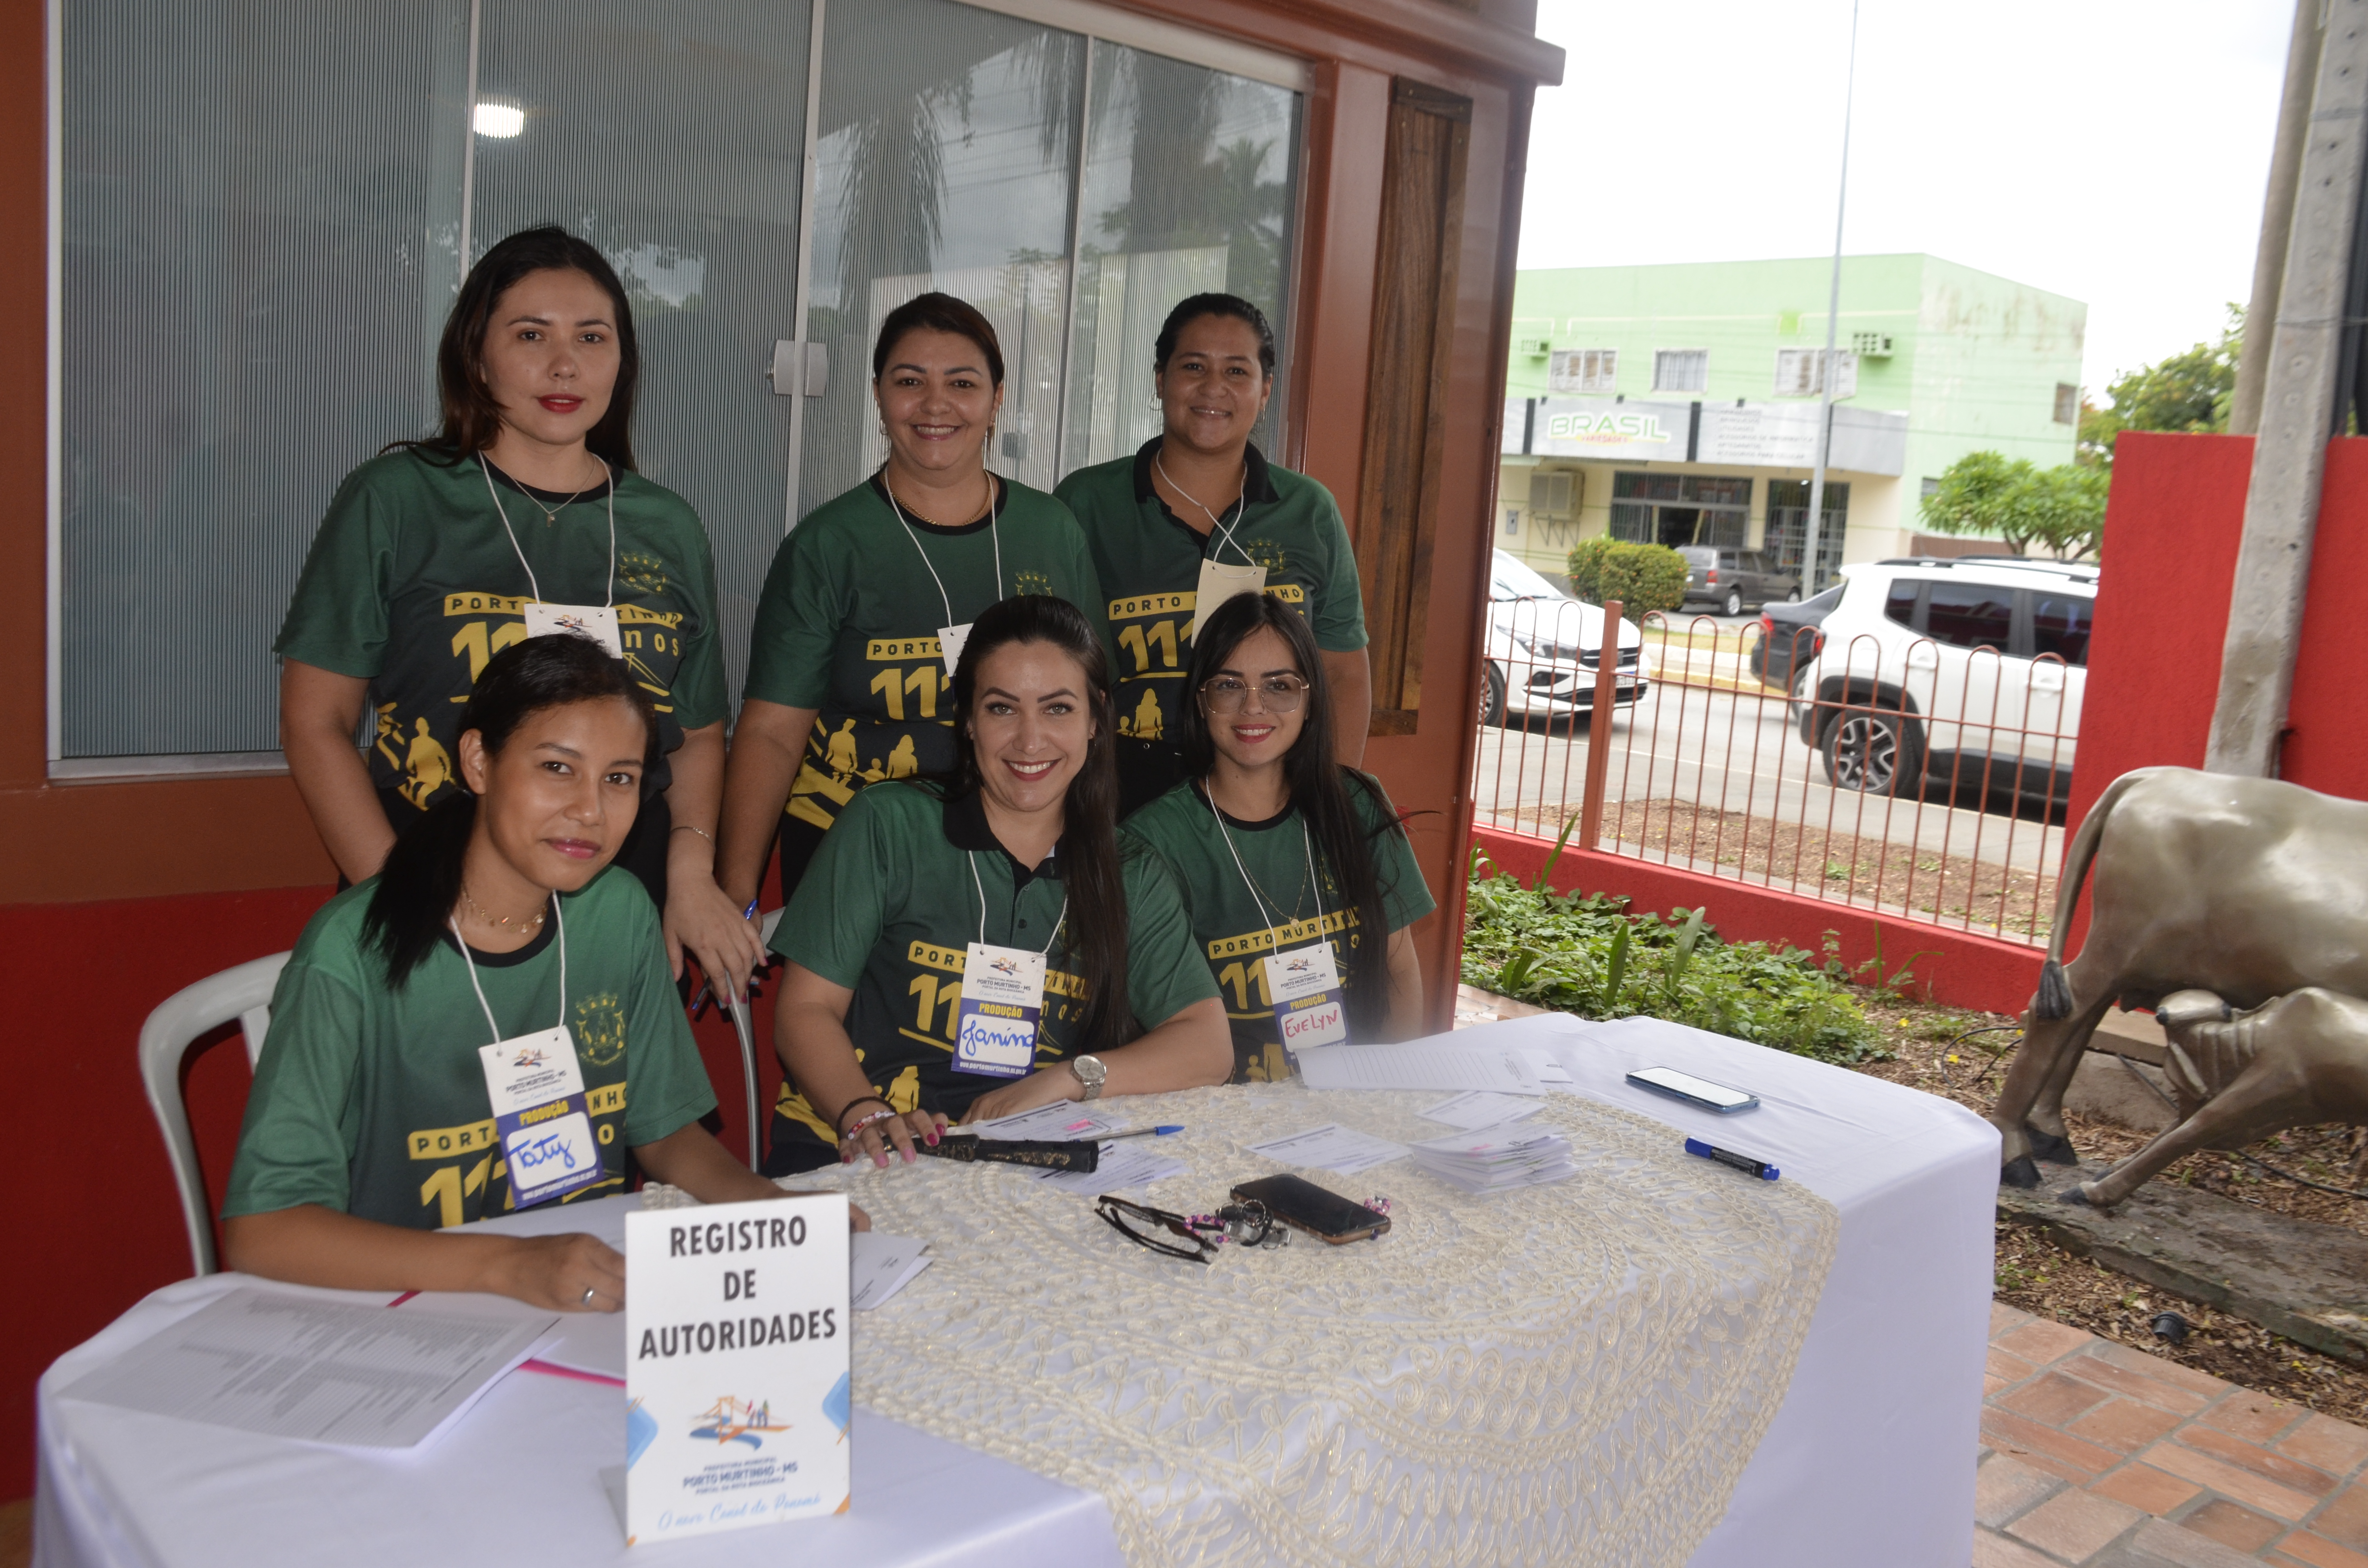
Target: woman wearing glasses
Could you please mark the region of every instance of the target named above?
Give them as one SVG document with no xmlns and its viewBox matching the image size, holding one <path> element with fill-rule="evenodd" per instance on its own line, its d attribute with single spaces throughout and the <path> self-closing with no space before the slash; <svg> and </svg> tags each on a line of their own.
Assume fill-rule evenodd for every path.
<svg viewBox="0 0 2368 1568">
<path fill-rule="evenodd" d="M 1325 662 L 1304 619 L 1268 594 L 1238 594 L 1212 613 L 1193 647 L 1181 743 L 1190 778 L 1128 819 L 1127 826 L 1162 852 L 1183 883 L 1196 941 L 1218 982 L 1232 1029 L 1235 1081 L 1277 1081 L 1290 1077 L 1288 1049 L 1402 1039 L 1421 1032 L 1424 997 L 1408 927 L 1435 907 L 1397 815 L 1372 777 L 1335 761 L 1333 710 Z"/>
<path fill-rule="evenodd" d="M 1354 767 L 1362 757 L 1371 712 L 1371 672 L 1355 555 L 1333 496 L 1320 483 L 1270 463 L 1249 439 L 1273 393 L 1276 354 L 1272 330 L 1256 305 L 1231 294 L 1206 292 L 1176 304 L 1155 340 L 1155 392 L 1163 412 L 1163 431 L 1133 455 L 1072 472 L 1056 489 L 1086 531 L 1108 606 L 1120 669 L 1118 698 L 1121 809 L 1131 812 L 1183 779 L 1181 677 L 1202 606 L 1243 586 L 1261 587 L 1307 619 L 1335 704 L 1334 745 L 1338 760 Z"/>
<path fill-rule="evenodd" d="M 873 392 L 889 454 L 878 473 L 806 517 L 780 546 L 757 606 L 745 702 L 735 728 L 724 796 L 719 881 L 737 904 L 756 899 L 767 856 L 780 833 L 785 902 L 825 834 L 858 791 L 877 781 L 948 771 L 954 762 L 950 685 L 962 638 L 983 610 L 1011 595 L 1044 594 L 1099 608 L 1101 597 L 1086 542 L 1069 509 L 1048 494 L 998 478 L 985 466 L 1002 399 L 1004 364 L 993 325 L 967 301 L 927 292 L 887 313 L 875 344 Z"/>
<path fill-rule="evenodd" d="M 1066 1100 L 1168 1091 L 1224 1082 L 1232 1062 L 1223 1006 L 1199 953 L 1172 875 L 1158 855 L 1115 826 L 1110 699 L 1105 652 L 1087 615 L 1058 598 L 1024 595 L 986 609 L 973 627 L 953 676 L 951 777 L 866 790 L 850 802 L 814 856 L 771 941 L 788 961 L 777 1007 L 776 1045 L 788 1075 L 776 1108 L 768 1172 L 778 1175 L 863 1157 L 884 1165 L 892 1149 L 907 1161 L 951 1119 L 986 1119 Z"/>
</svg>

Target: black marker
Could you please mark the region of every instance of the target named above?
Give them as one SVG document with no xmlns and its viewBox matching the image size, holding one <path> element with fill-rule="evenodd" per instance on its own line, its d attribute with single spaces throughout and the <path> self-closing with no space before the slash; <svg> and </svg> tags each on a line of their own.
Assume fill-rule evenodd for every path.
<svg viewBox="0 0 2368 1568">
<path fill-rule="evenodd" d="M 1687 1153 L 1728 1165 L 1764 1180 L 1772 1181 L 1779 1179 L 1780 1172 L 1776 1166 L 1747 1156 L 1720 1149 L 1692 1138 L 1687 1138 L 1683 1143 Z"/>
</svg>

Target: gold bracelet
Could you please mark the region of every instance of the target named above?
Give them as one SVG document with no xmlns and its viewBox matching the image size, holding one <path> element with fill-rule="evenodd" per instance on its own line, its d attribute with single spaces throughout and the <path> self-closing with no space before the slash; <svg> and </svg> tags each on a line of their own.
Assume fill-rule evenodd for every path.
<svg viewBox="0 0 2368 1568">
<path fill-rule="evenodd" d="M 717 847 L 717 842 L 713 835 L 695 825 L 687 824 L 678 824 L 674 825 L 671 831 L 676 832 L 687 831 L 693 832 L 708 841 L 712 847 Z"/>
</svg>

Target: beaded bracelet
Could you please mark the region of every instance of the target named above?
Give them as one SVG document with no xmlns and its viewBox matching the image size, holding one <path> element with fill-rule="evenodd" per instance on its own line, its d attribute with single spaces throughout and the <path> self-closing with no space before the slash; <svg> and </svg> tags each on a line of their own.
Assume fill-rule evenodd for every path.
<svg viewBox="0 0 2368 1568">
<path fill-rule="evenodd" d="M 842 1106 L 835 1123 L 843 1123 L 848 1111 L 861 1104 L 871 1103 L 880 1105 L 885 1108 L 888 1115 L 896 1114 L 884 1098 L 875 1095 L 854 1097 Z M 842 1130 L 841 1138 L 852 1135 L 851 1131 Z M 868 1119 L 873 1120 L 882 1119 L 878 1116 Z"/>
<path fill-rule="evenodd" d="M 865 1129 L 883 1121 L 894 1119 L 899 1114 L 892 1109 L 884 1108 L 858 1120 L 853 1126 L 842 1133 L 842 1141 L 851 1140 L 859 1136 Z"/>
</svg>

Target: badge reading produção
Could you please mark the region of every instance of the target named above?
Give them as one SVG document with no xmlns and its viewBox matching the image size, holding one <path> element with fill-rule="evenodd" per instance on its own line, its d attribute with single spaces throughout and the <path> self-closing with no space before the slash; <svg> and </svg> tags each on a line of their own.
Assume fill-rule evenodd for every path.
<svg viewBox="0 0 2368 1568">
<path fill-rule="evenodd" d="M 1032 1071 L 1047 969 L 1044 953 L 973 942 L 968 948 L 957 1016 L 953 1065 L 958 1072 L 1008 1078 L 1022 1076 Z"/>
<path fill-rule="evenodd" d="M 601 1153 L 590 1120 L 581 1071 L 569 1031 L 564 1027 L 500 1041 L 479 1049 L 515 1205 L 520 1209 L 564 1196 L 602 1179 Z"/>
</svg>

